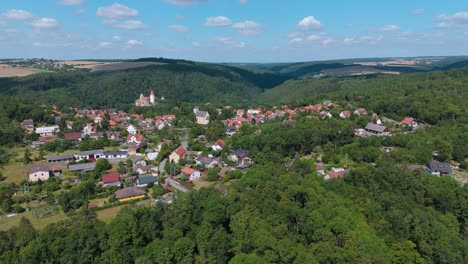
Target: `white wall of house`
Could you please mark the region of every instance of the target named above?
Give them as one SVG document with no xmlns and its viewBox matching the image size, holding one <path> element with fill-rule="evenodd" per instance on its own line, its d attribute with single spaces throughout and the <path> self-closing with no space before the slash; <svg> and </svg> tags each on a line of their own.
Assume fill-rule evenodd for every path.
<svg viewBox="0 0 468 264">
<path fill-rule="evenodd" d="M 45 181 L 50 178 L 50 173 L 45 171 L 40 171 L 38 172 L 37 172 L 29 174 L 29 181 L 36 182 L 39 180 L 44 181 Z"/>
</svg>

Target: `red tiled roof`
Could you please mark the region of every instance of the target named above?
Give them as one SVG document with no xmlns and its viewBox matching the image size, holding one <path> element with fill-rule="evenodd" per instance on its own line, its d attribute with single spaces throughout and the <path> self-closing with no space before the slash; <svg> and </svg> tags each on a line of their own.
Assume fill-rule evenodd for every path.
<svg viewBox="0 0 468 264">
<path fill-rule="evenodd" d="M 70 140 L 77 140 L 81 139 L 82 136 L 81 133 L 77 132 L 73 132 L 75 133 L 70 133 L 64 134 L 64 138 Z"/>
<path fill-rule="evenodd" d="M 400 123 L 406 125 L 410 125 L 415 119 L 410 117 L 407 117 L 403 119 Z"/>
<path fill-rule="evenodd" d="M 109 174 L 106 174 L 102 175 L 102 180 L 103 184 L 111 183 L 115 182 L 120 181 L 120 178 L 118 173 L 113 173 Z"/>
<path fill-rule="evenodd" d="M 329 178 L 331 178 L 332 179 L 341 177 L 345 175 L 345 171 L 338 171 L 336 172 L 332 171 L 328 173 Z"/>
<path fill-rule="evenodd" d="M 164 115 L 163 118 L 165 120 L 171 120 L 176 119 L 176 116 L 174 115 Z"/>
<path fill-rule="evenodd" d="M 178 147 L 175 151 L 176 154 L 180 157 L 184 156 L 186 153 L 186 151 L 184 147 L 180 146 L 181 147 Z"/>
<path fill-rule="evenodd" d="M 225 146 L 225 142 L 221 139 L 218 139 L 215 144 L 216 145 L 221 146 L 219 147 L 224 147 Z"/>
<path fill-rule="evenodd" d="M 190 175 L 196 171 L 196 170 L 188 166 L 183 168 L 182 167 L 181 172 L 185 174 Z"/>
<path fill-rule="evenodd" d="M 144 137 L 142 134 L 138 133 L 137 134 L 133 135 L 129 134 L 127 137 L 127 141 L 130 141 L 131 140 L 133 136 L 136 136 L 135 137 L 137 141 L 141 141 Z"/>
</svg>

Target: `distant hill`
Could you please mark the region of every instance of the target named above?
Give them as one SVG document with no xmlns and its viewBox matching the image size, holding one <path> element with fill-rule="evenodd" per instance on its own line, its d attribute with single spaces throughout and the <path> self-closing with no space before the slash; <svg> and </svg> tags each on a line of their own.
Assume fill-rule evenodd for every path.
<svg viewBox="0 0 468 264">
<path fill-rule="evenodd" d="M 367 79 L 377 79 L 380 86 L 410 83 L 420 78 L 420 82 L 429 76 L 431 70 L 460 68 L 468 65 L 468 61 L 461 58 L 431 58 L 397 59 L 366 59 L 333 61 L 317 63 L 312 62 L 266 64 L 216 64 L 160 58 L 144 58 L 136 60 L 113 61 L 114 64 L 104 65 L 107 70 L 92 72 L 84 69 L 67 72 L 43 73 L 24 77 L 8 78 L 0 78 L 0 95 L 16 96 L 32 102 L 82 107 L 120 107 L 132 105 L 141 93 L 148 95 L 150 90 L 154 90 L 158 98 L 163 96 L 171 102 L 195 102 L 200 103 L 209 102 L 220 105 L 267 104 L 287 103 L 304 100 L 350 89 L 356 89 L 355 85 L 359 83 L 363 87 L 373 88 Z M 392 73 L 392 71 L 403 72 L 400 76 L 380 76 L 382 72 Z M 132 66 L 139 65 L 139 68 L 127 68 L 126 64 Z M 408 72 L 422 72 L 415 75 L 408 74 Z M 323 72 L 326 77 L 315 75 Z"/>
<path fill-rule="evenodd" d="M 233 66 L 253 71 L 265 73 L 273 73 L 294 78 L 313 78 L 315 74 L 323 73 L 329 76 L 345 76 L 386 73 L 397 73 L 422 72 L 436 70 L 445 70 L 453 68 L 460 68 L 468 57 L 415 57 L 413 58 L 373 58 L 351 59 L 323 61 L 300 62 L 288 63 L 271 63 L 261 64 L 257 63 L 249 64 L 226 64 Z"/>
<path fill-rule="evenodd" d="M 41 74 L 20 78 L 6 78 L 0 79 L 0 94 L 19 96 L 26 99 L 43 103 L 54 103 L 60 105 L 69 105 L 89 107 L 108 107 L 132 104 L 141 93 L 148 94 L 153 88 L 157 97 L 163 96 L 167 99 L 174 101 L 222 103 L 226 104 L 250 102 L 255 95 L 263 91 L 277 86 L 284 82 L 288 77 L 267 73 L 256 73 L 239 68 L 220 65 L 177 60 L 157 59 L 142 59 L 138 62 L 157 62 L 166 64 L 132 69 L 118 70 L 107 72 L 91 72 L 77 71 L 49 74 Z"/>
</svg>

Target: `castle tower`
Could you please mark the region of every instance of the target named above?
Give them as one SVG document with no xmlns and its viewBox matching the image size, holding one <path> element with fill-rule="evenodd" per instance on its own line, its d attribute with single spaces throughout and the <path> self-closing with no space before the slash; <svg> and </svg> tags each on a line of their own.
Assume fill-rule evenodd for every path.
<svg viewBox="0 0 468 264">
<path fill-rule="evenodd" d="M 153 104 L 155 103 L 155 97 L 154 92 L 155 91 L 151 90 L 150 95 L 150 103 Z"/>
</svg>

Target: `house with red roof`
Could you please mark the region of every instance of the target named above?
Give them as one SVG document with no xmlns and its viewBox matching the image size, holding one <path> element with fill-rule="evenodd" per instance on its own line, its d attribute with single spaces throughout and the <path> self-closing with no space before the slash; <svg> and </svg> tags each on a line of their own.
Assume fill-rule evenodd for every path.
<svg viewBox="0 0 468 264">
<path fill-rule="evenodd" d="M 418 124 L 414 118 L 410 117 L 407 117 L 403 119 L 400 123 L 400 125 L 410 127 L 415 128 L 419 125 Z"/>
<path fill-rule="evenodd" d="M 64 138 L 69 140 L 73 142 L 77 142 L 81 141 L 82 137 L 82 134 L 79 132 L 74 132 L 72 133 L 68 133 L 64 134 Z"/>
<path fill-rule="evenodd" d="M 351 112 L 347 110 L 343 111 L 338 115 L 342 118 L 345 119 L 345 118 L 349 118 L 351 116 Z"/>
<path fill-rule="evenodd" d="M 212 146 L 212 149 L 215 151 L 220 151 L 224 148 L 225 144 L 225 143 L 222 139 L 218 139 Z"/>
<path fill-rule="evenodd" d="M 181 146 L 174 150 L 169 157 L 169 162 L 179 163 L 180 159 L 182 159 L 186 157 L 187 151 L 184 147 Z"/>
<path fill-rule="evenodd" d="M 129 134 L 127 137 L 127 142 L 132 143 L 138 144 L 142 143 L 143 139 L 144 141 L 144 136 L 142 134 L 138 133 L 136 134 Z"/>
<path fill-rule="evenodd" d="M 188 180 L 191 181 L 193 181 L 200 178 L 201 176 L 201 172 L 189 166 L 187 166 L 181 169 L 181 173 L 186 176 L 188 176 Z"/>
<path fill-rule="evenodd" d="M 367 115 L 368 113 L 366 109 L 364 108 L 357 108 L 354 112 L 354 114 L 359 115 Z"/>
<path fill-rule="evenodd" d="M 120 186 L 121 184 L 120 177 L 118 173 L 109 173 L 111 174 L 106 174 L 102 175 L 102 183 L 103 187 L 110 186 Z"/>
</svg>

